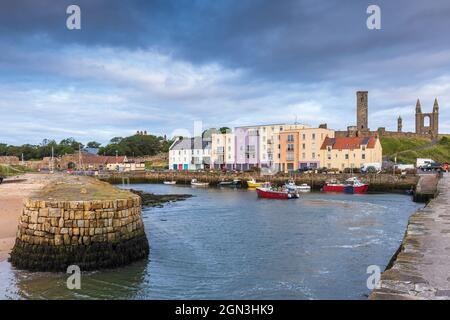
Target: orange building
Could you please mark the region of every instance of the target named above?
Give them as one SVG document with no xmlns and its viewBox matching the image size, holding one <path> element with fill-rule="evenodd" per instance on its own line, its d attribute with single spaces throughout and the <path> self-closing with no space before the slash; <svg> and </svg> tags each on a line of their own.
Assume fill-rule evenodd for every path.
<svg viewBox="0 0 450 320">
<path fill-rule="evenodd" d="M 295 171 L 299 169 L 313 169 L 321 167 L 321 156 L 320 149 L 325 139 L 328 137 L 334 138 L 334 131 L 326 128 L 303 128 L 283 131 L 279 135 L 279 149 L 280 151 L 277 158 L 278 167 L 280 171 L 287 172 Z"/>
</svg>

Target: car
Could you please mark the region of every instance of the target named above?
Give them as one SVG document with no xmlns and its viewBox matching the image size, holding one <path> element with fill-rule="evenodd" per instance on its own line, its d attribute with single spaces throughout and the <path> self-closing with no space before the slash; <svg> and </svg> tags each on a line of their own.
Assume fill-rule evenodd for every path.
<svg viewBox="0 0 450 320">
<path fill-rule="evenodd" d="M 425 172 L 439 171 L 438 172 L 444 171 L 443 164 L 434 162 L 432 163 L 428 163 L 420 167 L 421 170 Z"/>
<path fill-rule="evenodd" d="M 0 176 L 0 185 L 3 181 L 4 177 L 2 176 Z"/>
</svg>

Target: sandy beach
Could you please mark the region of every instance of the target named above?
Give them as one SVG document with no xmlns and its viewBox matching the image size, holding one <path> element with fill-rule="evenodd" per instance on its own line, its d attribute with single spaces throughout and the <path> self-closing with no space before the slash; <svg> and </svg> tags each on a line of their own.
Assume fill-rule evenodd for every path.
<svg viewBox="0 0 450 320">
<path fill-rule="evenodd" d="M 9 253 L 14 245 L 16 232 L 17 232 L 18 219 L 21 213 L 23 200 L 35 192 L 42 188 L 51 180 L 51 176 L 44 174 L 26 174 L 21 176 L 8 178 L 4 183 L 0 185 L 0 261 L 5 261 L 8 257 Z M 17 182 L 8 182 L 13 181 L 17 178 Z"/>
</svg>

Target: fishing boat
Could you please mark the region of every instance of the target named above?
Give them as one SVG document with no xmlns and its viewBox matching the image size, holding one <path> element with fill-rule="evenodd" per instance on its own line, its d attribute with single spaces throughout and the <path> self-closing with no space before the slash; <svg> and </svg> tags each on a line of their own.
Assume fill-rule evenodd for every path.
<svg viewBox="0 0 450 320">
<path fill-rule="evenodd" d="M 209 186 L 209 183 L 207 182 L 198 182 L 197 179 L 193 179 L 192 178 L 191 183 L 192 186 L 205 187 Z"/>
<path fill-rule="evenodd" d="M 368 190 L 368 184 L 362 183 L 358 178 L 354 177 L 347 179 L 344 183 L 333 180 L 324 184 L 323 189 L 324 192 L 333 192 L 356 193 L 366 193 Z"/>
<path fill-rule="evenodd" d="M 250 179 L 252 180 L 248 180 L 247 183 L 248 188 L 254 188 L 261 187 L 262 183 L 258 182 L 257 183 L 255 179 Z"/>
<path fill-rule="evenodd" d="M 305 183 L 298 186 L 296 185 L 294 180 L 289 180 L 285 185 L 286 188 L 291 191 L 300 192 L 309 192 L 311 191 L 311 187 Z"/>
<path fill-rule="evenodd" d="M 235 179 L 231 181 L 225 181 L 223 180 L 220 182 L 218 184 L 219 187 L 240 187 L 241 185 L 241 180 L 237 179 Z"/>
<path fill-rule="evenodd" d="M 175 185 L 176 183 L 176 181 L 164 181 L 163 184 L 168 185 Z"/>
<path fill-rule="evenodd" d="M 300 197 L 298 193 L 296 192 L 290 191 L 286 188 L 284 188 L 280 191 L 276 190 L 273 190 L 270 186 L 264 185 L 264 186 L 256 188 L 256 190 L 258 197 L 262 198 L 273 199 L 296 199 Z"/>
</svg>

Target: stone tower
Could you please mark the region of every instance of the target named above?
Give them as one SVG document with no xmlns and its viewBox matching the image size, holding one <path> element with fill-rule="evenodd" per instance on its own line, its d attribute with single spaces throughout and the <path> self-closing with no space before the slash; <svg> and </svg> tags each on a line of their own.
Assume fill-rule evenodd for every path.
<svg viewBox="0 0 450 320">
<path fill-rule="evenodd" d="M 358 91 L 357 94 L 357 130 L 360 131 L 368 131 L 368 91 Z"/>
<path fill-rule="evenodd" d="M 416 122 L 416 134 L 424 135 L 428 135 L 432 138 L 436 138 L 438 135 L 439 111 L 439 107 L 437 97 L 434 102 L 433 109 L 431 113 L 423 113 L 421 109 L 421 104 L 419 99 L 417 100 L 416 107 L 416 116 L 415 114 Z"/>
<path fill-rule="evenodd" d="M 400 115 L 397 120 L 397 132 L 402 132 L 402 119 Z"/>
</svg>

